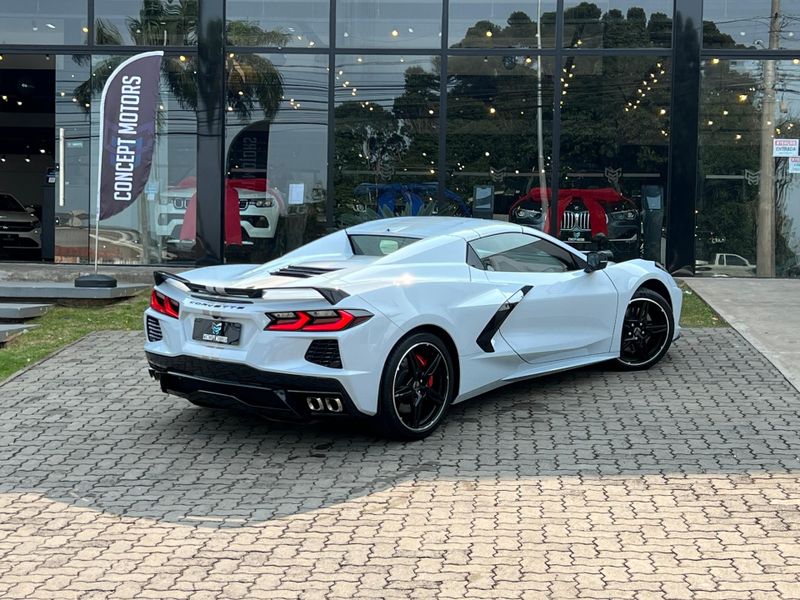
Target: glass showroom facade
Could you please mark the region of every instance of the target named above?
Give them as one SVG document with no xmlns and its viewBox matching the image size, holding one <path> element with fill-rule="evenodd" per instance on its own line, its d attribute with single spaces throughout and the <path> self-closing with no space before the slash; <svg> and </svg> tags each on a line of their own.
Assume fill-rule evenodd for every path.
<svg viewBox="0 0 800 600">
<path fill-rule="evenodd" d="M 616 261 L 639 257 L 660 261 L 675 273 L 715 276 L 800 277 L 800 0 L 261 0 L 42 0 L 34 4 L 0 0 L 0 216 L 12 229 L 0 229 L 0 259 L 88 263 L 93 255 L 99 97 L 108 74 L 126 57 L 145 50 L 164 49 L 153 168 L 142 195 L 129 208 L 99 224 L 98 242 L 100 262 L 122 264 L 261 262 L 343 226 L 398 215 L 456 215 L 512 221 L 542 229 L 582 249 L 610 249 Z"/>
</svg>

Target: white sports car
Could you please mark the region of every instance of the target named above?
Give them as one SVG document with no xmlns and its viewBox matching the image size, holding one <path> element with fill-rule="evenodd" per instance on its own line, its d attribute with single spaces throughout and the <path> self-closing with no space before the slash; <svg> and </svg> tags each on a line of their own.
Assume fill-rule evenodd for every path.
<svg viewBox="0 0 800 600">
<path fill-rule="evenodd" d="M 660 360 L 678 335 L 682 293 L 670 275 L 656 263 L 640 260 L 608 264 L 603 253 L 582 253 L 539 231 L 507 223 L 450 217 L 409 217 L 373 221 L 331 234 L 264 265 L 226 265 L 197 269 L 178 275 L 157 271 L 150 306 L 145 313 L 146 351 L 151 373 L 163 390 L 205 407 L 244 407 L 276 420 L 311 420 L 346 416 L 369 418 L 383 433 L 405 439 L 423 439 L 441 423 L 449 406 L 513 381 L 609 360 L 624 369 L 646 369 Z"/>
</svg>

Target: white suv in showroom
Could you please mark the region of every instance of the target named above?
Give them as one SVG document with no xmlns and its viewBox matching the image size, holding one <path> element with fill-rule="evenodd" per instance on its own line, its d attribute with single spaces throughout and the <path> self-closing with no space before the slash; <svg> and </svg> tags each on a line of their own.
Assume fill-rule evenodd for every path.
<svg viewBox="0 0 800 600">
<path fill-rule="evenodd" d="M 274 240 L 279 218 L 286 211 L 283 197 L 277 189 L 268 188 L 262 192 L 234 186 L 239 198 L 239 209 L 242 232 L 242 242 L 244 246 L 268 247 Z M 170 245 L 181 245 L 180 232 L 189 203 L 196 192 L 195 187 L 171 187 L 163 194 L 157 207 L 156 234 Z"/>
<path fill-rule="evenodd" d="M 27 209 L 11 194 L 0 192 L 0 251 L 11 250 L 41 250 L 41 224 L 38 218 L 32 213 L 32 209 Z"/>
</svg>

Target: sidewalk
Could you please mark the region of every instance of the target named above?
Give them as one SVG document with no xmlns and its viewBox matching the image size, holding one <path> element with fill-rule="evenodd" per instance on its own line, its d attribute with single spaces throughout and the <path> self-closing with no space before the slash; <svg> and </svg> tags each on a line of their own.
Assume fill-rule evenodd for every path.
<svg viewBox="0 0 800 600">
<path fill-rule="evenodd" d="M 11 282 L 73 282 L 76 277 L 80 275 L 94 272 L 94 266 L 90 264 L 75 265 L 71 264 L 63 264 L 0 262 L 0 282 L 6 281 Z M 192 265 L 160 266 L 111 265 L 100 265 L 99 273 L 113 276 L 121 283 L 142 283 L 153 284 L 153 270 L 162 270 L 172 272 L 179 272 L 192 268 Z"/>
<path fill-rule="evenodd" d="M 749 278 L 687 278 L 683 280 L 733 327 L 778 368 L 778 369 L 796 388 L 800 389 L 800 313 L 800 280 L 761 279 Z"/>
</svg>

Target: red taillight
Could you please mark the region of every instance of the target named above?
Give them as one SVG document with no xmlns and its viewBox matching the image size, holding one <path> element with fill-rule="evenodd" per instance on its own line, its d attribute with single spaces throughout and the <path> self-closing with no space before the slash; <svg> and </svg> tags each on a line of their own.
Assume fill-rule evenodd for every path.
<svg viewBox="0 0 800 600">
<path fill-rule="evenodd" d="M 175 300 L 154 289 L 151 294 L 150 307 L 157 312 L 175 318 L 179 318 L 179 303 Z"/>
<path fill-rule="evenodd" d="M 307 313 L 301 312 L 287 312 L 285 313 L 272 313 L 268 315 L 272 321 L 266 328 L 270 330 L 289 331 L 295 331 L 300 330 L 311 321 L 311 317 Z"/>
<path fill-rule="evenodd" d="M 356 320 L 355 316 L 348 312 L 343 310 L 331 311 L 337 313 L 336 316 L 314 318 L 313 323 L 303 329 L 306 331 L 337 331 L 345 329 L 351 325 Z"/>
<path fill-rule="evenodd" d="M 364 314 L 355 314 L 349 311 L 337 309 L 333 310 L 301 311 L 267 313 L 270 322 L 265 329 L 273 331 L 303 331 L 324 332 L 341 331 L 366 320 L 373 316 L 363 311 L 357 311 Z"/>
</svg>

